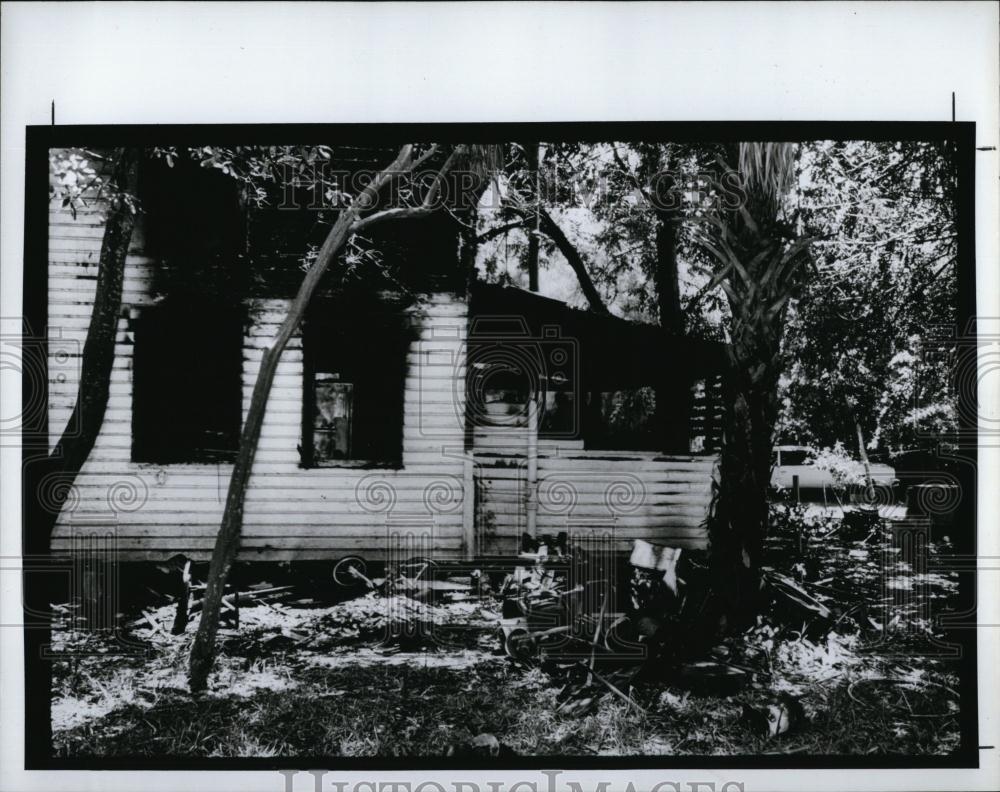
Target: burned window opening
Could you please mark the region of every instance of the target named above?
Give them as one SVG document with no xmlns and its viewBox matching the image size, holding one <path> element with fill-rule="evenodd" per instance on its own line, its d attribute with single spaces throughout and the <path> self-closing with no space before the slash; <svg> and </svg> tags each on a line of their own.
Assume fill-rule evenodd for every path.
<svg viewBox="0 0 1000 792">
<path fill-rule="evenodd" d="M 139 193 L 143 210 L 141 226 L 144 253 L 159 260 L 154 272 L 154 289 L 157 294 L 168 297 L 191 293 L 197 296 L 211 294 L 221 299 L 237 299 L 246 295 L 252 269 L 246 260 L 247 246 L 247 212 L 239 182 L 215 169 L 204 167 L 182 156 L 171 167 L 162 159 L 147 160 L 141 172 Z"/>
<path fill-rule="evenodd" d="M 404 386 L 412 331 L 406 318 L 397 306 L 359 297 L 355 299 L 321 299 L 314 301 L 303 327 L 303 413 L 301 463 L 305 468 L 346 466 L 399 467 L 402 463 Z"/>
<path fill-rule="evenodd" d="M 226 461 L 234 460 L 239 441 L 242 403 L 242 346 L 245 317 L 241 308 L 230 303 L 189 296 L 168 298 L 159 304 L 145 308 L 134 322 L 132 441 L 132 461 L 163 464 Z"/>
</svg>

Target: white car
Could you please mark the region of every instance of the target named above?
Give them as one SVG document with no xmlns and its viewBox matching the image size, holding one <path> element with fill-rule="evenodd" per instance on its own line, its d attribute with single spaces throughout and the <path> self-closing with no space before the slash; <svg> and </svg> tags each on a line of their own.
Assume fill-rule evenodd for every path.
<svg viewBox="0 0 1000 792">
<path fill-rule="evenodd" d="M 803 446 L 783 445 L 774 447 L 772 455 L 772 470 L 770 484 L 772 488 L 792 489 L 795 475 L 801 489 L 820 489 L 839 485 L 829 470 L 812 464 L 816 454 L 811 448 Z M 874 485 L 879 488 L 893 489 L 898 483 L 895 470 L 889 465 L 874 462 L 869 465 Z"/>
</svg>

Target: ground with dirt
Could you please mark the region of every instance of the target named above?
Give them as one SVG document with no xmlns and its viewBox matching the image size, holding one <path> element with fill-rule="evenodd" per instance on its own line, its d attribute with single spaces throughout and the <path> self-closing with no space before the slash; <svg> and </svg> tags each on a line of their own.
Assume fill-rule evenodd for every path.
<svg viewBox="0 0 1000 792">
<path fill-rule="evenodd" d="M 174 606 L 151 609 L 119 637 L 93 632 L 74 624 L 72 604 L 55 609 L 52 719 L 56 756 L 441 756 L 471 753 L 534 755 L 948 754 L 959 746 L 956 667 L 934 619 L 951 608 L 958 589 L 956 574 L 934 571 L 933 560 L 942 548 L 932 545 L 928 556 L 913 556 L 885 522 L 843 521 L 777 510 L 768 573 L 776 575 L 774 608 L 755 628 L 719 642 L 705 661 L 739 676 L 735 690 L 696 684 L 686 674 L 635 677 L 631 685 L 594 685 L 585 693 L 531 659 L 513 660 L 504 653 L 497 638 L 498 598 L 451 592 L 429 604 L 401 595 L 370 594 L 325 607 L 288 601 L 243 605 L 238 629 L 222 629 L 219 661 L 207 693 L 195 700 L 186 690 L 185 666 L 198 615 L 180 636 L 170 635 Z"/>
</svg>

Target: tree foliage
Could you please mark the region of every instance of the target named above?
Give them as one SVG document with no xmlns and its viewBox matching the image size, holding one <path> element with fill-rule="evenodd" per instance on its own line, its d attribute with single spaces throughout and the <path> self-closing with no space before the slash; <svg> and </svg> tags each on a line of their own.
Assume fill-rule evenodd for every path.
<svg viewBox="0 0 1000 792">
<path fill-rule="evenodd" d="M 605 307 L 618 316 L 654 324 L 663 320 L 660 284 L 664 226 L 674 234 L 675 262 L 680 321 L 665 323 L 676 331 L 700 337 L 719 338 L 719 321 L 726 308 L 719 289 L 707 289 L 713 264 L 701 254 L 691 231 L 719 199 L 710 167 L 714 149 L 692 144 L 633 142 L 545 142 L 537 174 L 529 172 L 518 148 L 512 153 L 501 176 L 499 194 L 480 214 L 480 275 L 487 280 L 526 286 L 526 277 L 520 266 L 526 259 L 529 234 L 541 236 L 541 268 L 547 275 L 542 290 L 581 307 L 589 303 L 575 276 L 566 269 L 566 257 L 544 228 L 543 217 L 535 218 L 535 206 L 540 204 L 574 246 Z M 524 210 L 519 217 L 509 208 L 512 195 L 521 201 Z"/>
<path fill-rule="evenodd" d="M 803 288 L 792 310 L 784 350 L 789 363 L 782 379 L 782 437 L 828 448 L 839 441 L 853 446 L 855 420 L 861 425 L 869 450 L 893 451 L 947 436 L 955 429 L 956 396 L 943 369 L 932 377 L 918 376 L 922 358 L 936 335 L 948 335 L 956 319 L 956 253 L 955 204 L 956 174 L 952 144 L 920 142 L 825 142 L 804 149 L 798 201 L 803 225 L 821 238 L 813 247 L 817 273 Z"/>
</svg>

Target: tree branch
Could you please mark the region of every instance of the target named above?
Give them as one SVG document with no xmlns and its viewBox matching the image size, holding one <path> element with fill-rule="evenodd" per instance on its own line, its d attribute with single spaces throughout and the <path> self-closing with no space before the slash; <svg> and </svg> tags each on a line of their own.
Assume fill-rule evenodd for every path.
<svg viewBox="0 0 1000 792">
<path fill-rule="evenodd" d="M 518 220 L 510 222 L 506 224 L 489 229 L 476 237 L 478 242 L 484 242 L 506 233 L 511 230 L 524 227 L 526 221 L 523 218 Z"/>
<path fill-rule="evenodd" d="M 698 304 L 702 298 L 719 286 L 722 281 L 727 277 L 732 268 L 731 264 L 726 266 L 715 274 L 706 285 L 702 287 L 699 291 L 688 300 L 683 309 L 685 314 L 689 314 Z"/>
<path fill-rule="evenodd" d="M 650 207 L 656 207 L 657 203 L 653 199 L 646 189 L 640 182 L 637 176 L 632 172 L 618 152 L 617 146 L 612 145 L 613 158 L 620 169 L 630 180 L 636 188 L 645 199 Z"/>
<path fill-rule="evenodd" d="M 582 257 L 579 252 L 547 211 L 539 205 L 537 210 L 540 223 L 540 230 L 551 239 L 574 272 L 591 309 L 599 314 L 610 314 L 588 272 Z M 526 223 L 533 219 L 531 210 L 518 206 L 513 206 L 511 210 L 522 217 L 522 223 Z"/>
<path fill-rule="evenodd" d="M 450 154 L 437 173 L 428 191 L 420 205 L 412 207 L 399 207 L 383 210 L 353 221 L 349 228 L 350 233 L 354 234 L 372 225 L 388 220 L 411 219 L 428 215 L 439 208 L 436 203 L 441 186 L 457 154 L 456 148 Z M 432 152 L 429 152 L 408 166 L 411 174 L 420 163 L 427 160 Z"/>
</svg>

